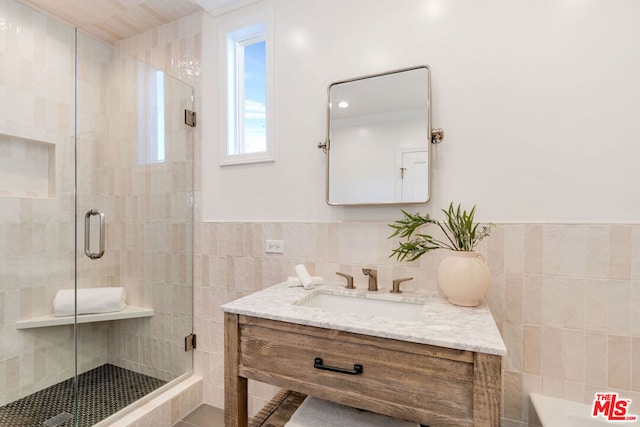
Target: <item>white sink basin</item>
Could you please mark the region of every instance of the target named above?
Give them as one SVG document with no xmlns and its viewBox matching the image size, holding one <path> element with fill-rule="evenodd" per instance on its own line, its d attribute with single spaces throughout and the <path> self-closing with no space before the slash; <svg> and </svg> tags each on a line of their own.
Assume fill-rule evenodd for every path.
<svg viewBox="0 0 640 427">
<path fill-rule="evenodd" d="M 414 321 L 420 321 L 423 304 L 396 300 L 392 300 L 352 295 L 342 295 L 319 292 L 314 295 L 295 304 L 304 307 L 319 309 L 326 311 L 377 317 L 392 318 L 397 320 Z"/>
</svg>

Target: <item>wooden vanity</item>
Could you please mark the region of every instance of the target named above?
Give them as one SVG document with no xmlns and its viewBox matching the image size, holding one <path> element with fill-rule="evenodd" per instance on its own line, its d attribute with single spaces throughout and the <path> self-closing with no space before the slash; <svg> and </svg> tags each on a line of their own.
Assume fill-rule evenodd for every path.
<svg viewBox="0 0 640 427">
<path fill-rule="evenodd" d="M 247 398 L 247 380 L 251 379 L 320 398 L 434 427 L 443 426 L 499 426 L 501 409 L 501 355 L 439 346 L 285 321 L 267 310 L 266 317 L 243 314 L 236 304 L 242 299 L 224 306 L 225 313 L 225 426 L 248 426 Z M 248 301 L 249 307 L 259 300 Z"/>
</svg>

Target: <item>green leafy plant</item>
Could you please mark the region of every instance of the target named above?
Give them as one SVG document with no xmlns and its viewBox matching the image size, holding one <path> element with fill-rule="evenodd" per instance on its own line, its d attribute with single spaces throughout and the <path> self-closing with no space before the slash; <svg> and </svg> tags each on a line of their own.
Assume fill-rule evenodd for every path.
<svg viewBox="0 0 640 427">
<path fill-rule="evenodd" d="M 400 242 L 399 246 L 392 251 L 391 257 L 395 256 L 398 261 L 408 260 L 412 262 L 431 250 L 440 249 L 448 249 L 454 251 L 472 251 L 481 240 L 488 236 L 493 225 L 485 225 L 480 228 L 478 223 L 474 223 L 475 205 L 469 212 L 462 210 L 460 203 L 455 209 L 452 202 L 447 210 L 441 209 L 446 216 L 446 221 L 435 220 L 428 215 L 412 214 L 402 210 L 403 218 L 389 225 L 394 231 L 390 238 L 397 236 L 408 239 L 404 242 Z M 440 240 L 430 235 L 416 232 L 421 228 L 432 224 L 436 225 L 445 234 L 445 240 Z"/>
</svg>

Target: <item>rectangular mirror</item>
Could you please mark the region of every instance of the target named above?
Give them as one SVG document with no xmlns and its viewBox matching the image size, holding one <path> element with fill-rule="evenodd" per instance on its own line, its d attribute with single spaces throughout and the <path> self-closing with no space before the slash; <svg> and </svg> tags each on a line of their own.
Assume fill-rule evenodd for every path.
<svg viewBox="0 0 640 427">
<path fill-rule="evenodd" d="M 421 203 L 428 202 L 430 194 L 430 70 L 427 65 L 331 83 L 328 89 L 327 150 L 327 204 L 332 205 L 367 205 Z"/>
</svg>

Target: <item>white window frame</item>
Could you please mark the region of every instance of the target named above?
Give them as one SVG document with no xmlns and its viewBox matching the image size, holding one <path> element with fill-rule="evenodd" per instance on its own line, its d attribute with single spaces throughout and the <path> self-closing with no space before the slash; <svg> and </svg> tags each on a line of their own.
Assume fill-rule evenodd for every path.
<svg viewBox="0 0 640 427">
<path fill-rule="evenodd" d="M 220 26 L 220 48 L 221 56 L 223 88 L 221 90 L 223 102 L 221 109 L 224 118 L 222 122 L 220 150 L 220 166 L 275 161 L 275 150 L 273 134 L 273 59 L 272 14 L 266 11 L 262 12 L 226 23 Z M 244 65 L 243 46 L 262 41 L 266 42 L 265 62 L 266 70 L 266 151 L 249 153 L 243 152 L 242 146 L 244 142 L 240 131 L 244 126 L 243 118 L 244 110 Z M 233 144 L 242 145 L 236 154 L 230 153 L 229 147 Z"/>
</svg>

